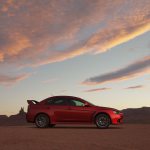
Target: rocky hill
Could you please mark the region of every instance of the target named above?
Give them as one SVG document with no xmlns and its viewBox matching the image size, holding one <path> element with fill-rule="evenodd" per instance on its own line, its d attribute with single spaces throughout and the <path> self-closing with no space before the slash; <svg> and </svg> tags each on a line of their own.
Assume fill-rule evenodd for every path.
<svg viewBox="0 0 150 150">
<path fill-rule="evenodd" d="M 12 115 L 9 117 L 5 115 L 0 115 L 0 125 L 2 126 L 3 125 L 7 125 L 5 126 L 10 125 L 23 125 L 27 124 L 26 121 L 25 117 L 26 119 L 26 114 L 23 108 L 21 108 L 18 114 L 14 115 Z"/>
<path fill-rule="evenodd" d="M 150 107 L 143 107 L 141 108 L 130 108 L 122 110 L 122 111 L 124 114 L 124 123 L 143 123 L 141 124 L 146 123 L 150 123 Z"/>
</svg>

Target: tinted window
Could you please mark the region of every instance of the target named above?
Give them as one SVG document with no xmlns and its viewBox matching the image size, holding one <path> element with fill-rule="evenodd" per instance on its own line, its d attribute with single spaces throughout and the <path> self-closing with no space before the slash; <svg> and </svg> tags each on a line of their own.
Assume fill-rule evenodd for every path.
<svg viewBox="0 0 150 150">
<path fill-rule="evenodd" d="M 52 105 L 66 105 L 66 100 L 65 99 L 60 97 L 61 98 L 51 98 L 47 100 L 47 104 Z"/>
<path fill-rule="evenodd" d="M 54 105 L 66 105 L 66 101 L 63 99 L 55 99 L 53 102 Z"/>
<path fill-rule="evenodd" d="M 74 106 L 84 106 L 84 103 L 78 100 L 75 100 L 71 99 L 73 100 L 69 99 L 68 101 L 69 105 Z"/>
<path fill-rule="evenodd" d="M 53 103 L 53 99 L 51 98 L 49 98 L 49 100 L 48 98 L 46 103 L 50 105 Z"/>
</svg>

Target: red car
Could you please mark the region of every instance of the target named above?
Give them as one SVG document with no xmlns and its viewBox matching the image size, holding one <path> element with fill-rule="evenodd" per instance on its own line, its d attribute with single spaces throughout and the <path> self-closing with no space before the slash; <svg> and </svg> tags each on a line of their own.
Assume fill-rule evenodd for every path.
<svg viewBox="0 0 150 150">
<path fill-rule="evenodd" d="M 28 111 L 26 117 L 27 121 L 30 122 L 35 123 L 37 127 L 42 128 L 49 127 L 53 127 L 57 124 L 71 123 L 75 124 L 76 123 L 94 123 L 99 128 L 108 128 L 110 124 L 117 124 L 121 123 L 123 118 L 123 114 L 119 111 L 115 109 L 106 107 L 96 106 L 80 98 L 71 96 L 54 96 L 43 100 L 40 102 L 38 102 L 34 100 L 29 100 L 27 101 L 29 105 L 28 107 Z"/>
</svg>

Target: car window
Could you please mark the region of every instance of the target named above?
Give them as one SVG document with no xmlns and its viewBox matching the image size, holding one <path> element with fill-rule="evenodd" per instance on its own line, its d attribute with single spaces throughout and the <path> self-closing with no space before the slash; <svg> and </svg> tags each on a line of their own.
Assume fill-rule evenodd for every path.
<svg viewBox="0 0 150 150">
<path fill-rule="evenodd" d="M 66 101 L 63 99 L 55 99 L 53 102 L 54 105 L 66 105 Z"/>
<path fill-rule="evenodd" d="M 84 106 L 84 102 L 78 101 L 80 100 L 69 99 L 68 102 L 70 106 Z"/>
<path fill-rule="evenodd" d="M 47 104 L 50 105 L 66 105 L 66 100 L 63 98 L 51 98 L 47 100 Z"/>
<path fill-rule="evenodd" d="M 46 103 L 50 105 L 53 103 L 53 99 L 52 98 L 48 98 L 50 99 L 47 99 Z"/>
</svg>

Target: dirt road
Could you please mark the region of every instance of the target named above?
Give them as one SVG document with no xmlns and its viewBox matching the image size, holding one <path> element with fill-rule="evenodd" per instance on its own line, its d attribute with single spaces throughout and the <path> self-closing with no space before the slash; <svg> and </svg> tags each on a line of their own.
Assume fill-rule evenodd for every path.
<svg viewBox="0 0 150 150">
<path fill-rule="evenodd" d="M 133 124 L 127 125 L 123 124 L 125 125 L 112 126 L 108 129 L 98 129 L 94 126 L 56 126 L 55 128 L 39 129 L 31 125 L 27 126 L 16 126 L 0 127 L 0 150 L 150 150 L 150 124 L 145 125 L 141 124 Z"/>
</svg>

